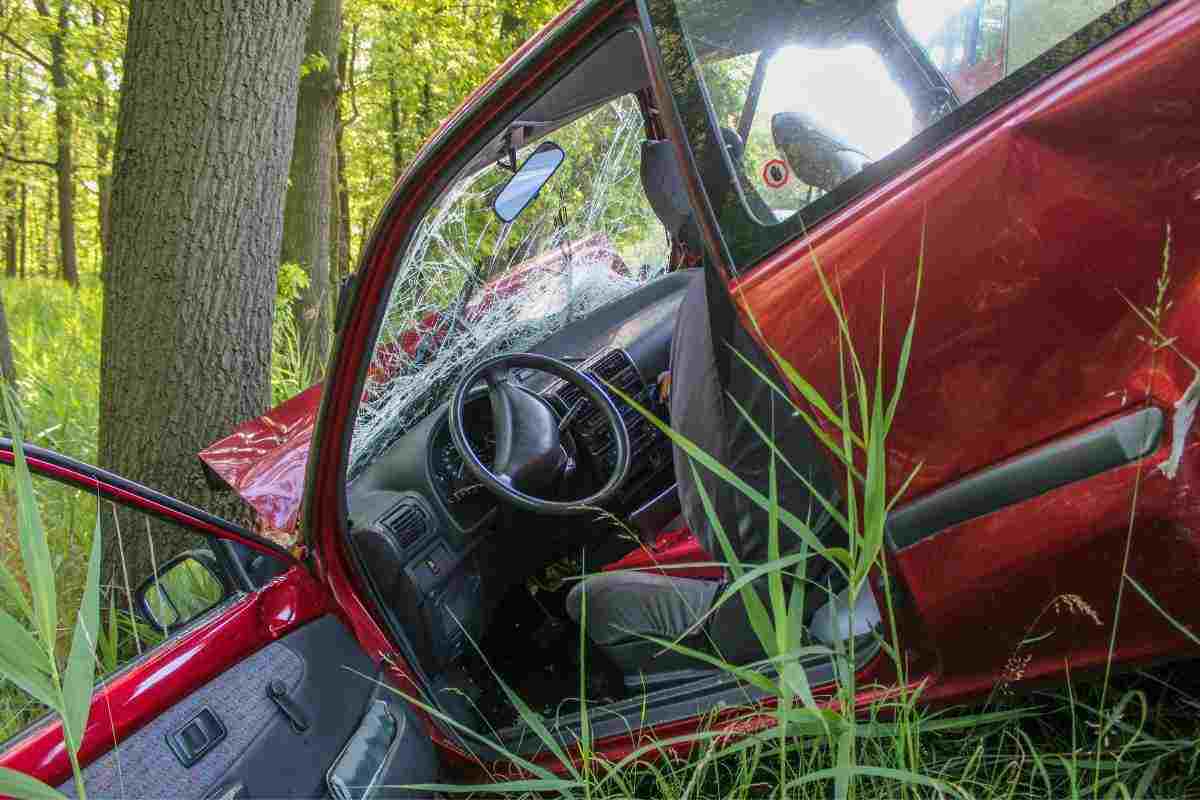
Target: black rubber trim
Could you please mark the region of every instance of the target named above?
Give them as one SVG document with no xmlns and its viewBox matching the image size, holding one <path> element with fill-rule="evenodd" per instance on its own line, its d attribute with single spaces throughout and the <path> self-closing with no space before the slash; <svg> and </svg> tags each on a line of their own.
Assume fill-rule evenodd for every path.
<svg viewBox="0 0 1200 800">
<path fill-rule="evenodd" d="M 39 472 L 31 463 L 31 471 L 49 479 L 80 488 L 94 491 L 98 482 L 141 497 L 200 523 L 218 528 L 232 540 L 259 552 L 281 559 L 289 564 L 300 564 L 298 560 L 284 548 L 247 530 L 241 526 L 174 498 L 98 467 L 92 466 L 51 450 L 24 443 L 23 448 L 26 457 L 50 464 L 74 474 L 74 479 Z M 152 510 L 133 506 L 118 497 L 106 495 L 105 499 L 123 506 L 130 507 L 153 516 L 161 516 Z M 13 444 L 9 437 L 0 437 L 0 453 L 13 454 Z M 221 535 L 198 530 L 199 535 L 219 537 Z M 169 521 L 181 524 L 179 520 L 163 517 Z"/>
<path fill-rule="evenodd" d="M 888 522 L 888 534 L 892 548 L 898 550 L 928 539 L 944 529 L 1041 495 L 1061 487 L 1127 464 L 1151 453 L 1157 448 L 1165 425 L 1165 416 L 1160 409 L 1151 407 L 1121 416 L 1106 423 L 1054 442 L 958 481 L 904 506 L 892 514 Z"/>
</svg>

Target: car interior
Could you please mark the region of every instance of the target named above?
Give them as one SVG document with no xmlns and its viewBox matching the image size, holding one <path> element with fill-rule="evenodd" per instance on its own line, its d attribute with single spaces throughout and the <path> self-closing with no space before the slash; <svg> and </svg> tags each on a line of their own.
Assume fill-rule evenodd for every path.
<svg viewBox="0 0 1200 800">
<path fill-rule="evenodd" d="M 628 27 L 612 32 L 462 165 L 426 216 L 396 273 L 391 304 L 384 313 L 354 432 L 347 499 L 349 536 L 361 575 L 430 689 L 430 699 L 465 725 L 498 732 L 508 746 L 521 747 L 522 725 L 501 681 L 568 736 L 584 702 L 605 712 L 592 720 L 595 734 L 702 713 L 717 703 L 752 701 L 753 691 L 716 669 L 646 638 L 677 639 L 742 665 L 765 658 L 738 601 L 707 614 L 722 586 L 722 569 L 622 571 L 623 560 L 691 531 L 710 561 L 723 561 L 694 485 L 702 481 L 732 528 L 739 560 L 765 560 L 765 526 L 728 487 L 692 471 L 690 460 L 646 414 L 676 427 L 751 478 L 765 480 L 762 440 L 745 425 L 725 417 L 722 386 L 736 386 L 751 414 L 771 418 L 782 406 L 741 360 L 721 383 L 712 320 L 726 293 L 714 292 L 674 146 L 661 132 L 638 32 Z M 869 165 L 864 154 L 798 113 L 773 118 L 776 149 L 812 190 L 823 191 Z M 803 577 L 814 586 L 807 624 L 810 639 L 834 645 L 857 636 L 863 662 L 872 656 L 879 614 L 869 591 L 855 610 L 844 607 L 836 570 L 816 564 Z M 794 414 L 776 430 L 793 464 L 812 482 L 781 485 L 780 497 L 829 542 L 841 534 L 812 500 L 809 484 L 837 500 L 826 457 Z M 491 208 L 520 159 L 550 152 L 548 141 L 565 154 L 514 223 Z M 779 214 L 755 193 L 741 134 L 723 126 L 725 157 L 698 164 L 706 183 L 738 184 L 760 218 Z M 772 369 L 750 337 L 736 325 L 724 332 L 748 363 Z M 945 96 L 912 94 L 927 119 Z M 857 41 L 876 42 L 886 29 L 871 21 Z M 813 681 L 829 678 L 827 662 L 808 663 Z M 743 50 L 758 50 L 755 30 Z M 586 196 L 572 205 L 570 188 Z"/>
</svg>

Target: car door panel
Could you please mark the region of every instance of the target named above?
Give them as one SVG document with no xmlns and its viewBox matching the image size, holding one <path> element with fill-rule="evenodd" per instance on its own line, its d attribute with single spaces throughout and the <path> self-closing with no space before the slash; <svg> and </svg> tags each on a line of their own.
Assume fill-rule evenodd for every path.
<svg viewBox="0 0 1200 800">
<path fill-rule="evenodd" d="M 399 697 L 379 684 L 376 667 L 341 623 L 333 616 L 325 616 L 273 642 L 197 689 L 84 770 L 89 795 L 100 797 L 138 797 L 161 796 L 202 798 L 219 795 L 238 786 L 242 797 L 318 797 L 326 794 L 326 776 L 372 702 L 384 702 L 396 717 L 405 718 Z M 170 747 L 169 738 L 205 709 L 214 714 L 226 730 L 226 737 L 191 766 L 185 766 Z M 307 729 L 298 733 L 270 695 L 270 684 L 282 681 L 289 699 L 307 722 Z M 417 767 L 411 755 L 429 743 L 414 722 L 404 750 L 409 757 L 392 758 L 391 764 Z M 74 785 L 69 779 L 58 788 L 73 797 Z M 416 780 L 430 781 L 436 774 L 436 768 Z M 428 766 L 432 749 L 420 755 Z"/>
<path fill-rule="evenodd" d="M 1128 571 L 1185 625 L 1200 623 L 1186 588 L 1200 578 L 1200 515 L 1187 497 L 1200 467 L 1200 449 L 1191 430 L 1177 427 L 1176 407 L 1185 408 L 1197 375 L 1185 358 L 1200 359 L 1200 230 L 1195 223 L 1200 185 L 1200 108 L 1178 100 L 1200 92 L 1200 3 L 1170 3 L 924 155 L 906 170 L 814 227 L 810 236 L 783 246 L 738 282 L 736 296 L 752 311 L 764 339 L 827 397 L 839 396 L 837 324 L 812 265 L 820 263 L 846 305 L 856 351 L 872 373 L 881 347 L 880 305 L 884 303 L 883 374 L 895 375 L 903 333 L 917 294 L 917 265 L 924 265 L 912 359 L 888 445 L 888 491 L 897 491 L 914 468 L 921 466 L 895 516 L 904 532 L 895 555 L 900 594 L 923 663 L 947 681 L 1004 682 L 996 666 L 1012 662 L 1018 674 L 1061 672 L 1068 652 L 1073 665 L 1102 663 L 1107 654 L 1133 504 L 1138 504 Z M 1057 463 L 1056 474 L 1037 477 L 1037 462 L 1078 445 L 1077 434 L 1142 411 L 1162 419 L 1162 435 L 1148 450 Z M 1125 591 L 1116 659 L 1180 652 L 1184 642 L 1168 621 L 1133 591 Z M 1132 307 L 1153 306 L 1166 259 L 1170 282 L 1160 328 L 1176 349 L 1151 346 L 1152 332 Z M 1073 620 L 1025 651 L 1031 626 L 1046 634 L 1056 616 Z M 1003 494 L 965 491 L 988 483 L 1007 470 Z M 1031 473 L 1010 469 L 1032 453 Z M 919 154 L 923 133 L 906 152 Z M 924 516 L 940 506 L 954 514 Z"/>
<path fill-rule="evenodd" d="M 340 760 L 349 763 L 345 775 L 362 775 L 366 764 L 375 780 L 392 784 L 432 782 L 439 768 L 423 723 L 399 696 L 384 686 L 378 665 L 339 619 L 327 613 L 330 605 L 326 589 L 287 552 L 225 521 L 106 472 L 40 448 L 25 447 L 31 472 L 177 523 L 186 528 L 245 545 L 280 562 L 280 572 L 260 587 L 235 579 L 242 589 L 97 686 L 79 752 L 89 796 L 233 797 L 308 797 L 325 795 L 327 772 Z M 0 765 L 31 775 L 71 795 L 75 790 L 59 720 L 48 717 L 2 745 Z M 393 730 L 387 751 L 346 747 L 371 707 L 379 708 Z M 200 716 L 221 732 L 218 742 L 188 766 L 177 753 L 189 750 L 174 737 Z M 0 462 L 12 463 L 11 442 L 1 440 Z M 183 738 L 195 744 L 195 728 Z M 298 714 L 303 724 L 295 727 L 291 718 Z"/>
</svg>

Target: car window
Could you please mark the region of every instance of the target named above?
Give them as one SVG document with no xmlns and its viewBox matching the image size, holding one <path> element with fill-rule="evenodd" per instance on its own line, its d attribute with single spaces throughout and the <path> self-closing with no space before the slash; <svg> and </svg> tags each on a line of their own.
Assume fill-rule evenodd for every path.
<svg viewBox="0 0 1200 800">
<path fill-rule="evenodd" d="M 515 162 L 521 165 L 540 143 L 554 142 L 566 157 L 530 204 L 510 223 L 504 223 L 491 206 L 513 173 L 499 163 L 469 166 L 449 185 L 424 216 L 399 267 L 372 360 L 352 439 L 350 478 L 445 399 L 465 366 L 490 354 L 526 349 L 585 313 L 626 294 L 666 271 L 670 251 L 668 237 L 641 188 L 640 163 L 645 122 L 635 96 L 627 95 L 601 105 L 517 150 Z"/>
<path fill-rule="evenodd" d="M 869 186 L 888 170 L 872 169 L 935 125 L 945 135 L 1077 57 L 1159 3 L 1094 0 L 860 0 L 854 2 L 760 3 L 749 0 L 677 0 L 650 4 L 664 61 L 669 65 L 688 59 L 691 70 L 666 69 L 694 150 L 704 150 L 707 141 L 724 141 L 726 171 L 702 170 L 702 177 L 737 263 L 746 264 Z M 702 151 L 696 163 L 711 163 Z"/>
<path fill-rule="evenodd" d="M 60 620 L 73 619 L 86 577 L 88 557 L 98 516 L 104 542 L 126 558 L 105 559 L 101 577 L 101 629 L 96 651 L 98 680 L 102 681 L 158 647 L 235 596 L 236 583 L 229 574 L 230 554 L 216 541 L 177 525 L 97 498 L 95 494 L 33 474 L 32 480 L 54 567 Z M 0 464 L 0 560 L 23 583 L 12 466 Z M 0 742 L 18 733 L 46 711 L 9 681 L 0 679 Z M 57 647 L 61 663 L 70 645 L 73 626 L 60 625 Z M 19 620 L 25 620 L 12 598 L 0 595 L 0 607 Z M 139 602 L 138 588 L 149 579 L 150 591 L 145 593 L 146 607 Z M 153 614 L 161 624 L 153 624 L 147 613 Z M 152 579 L 157 568 L 159 581 L 156 587 Z"/>
</svg>

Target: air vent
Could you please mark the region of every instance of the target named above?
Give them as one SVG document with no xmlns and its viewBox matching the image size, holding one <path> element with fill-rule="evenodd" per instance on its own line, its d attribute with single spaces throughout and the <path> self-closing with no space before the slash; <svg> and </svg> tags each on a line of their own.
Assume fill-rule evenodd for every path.
<svg viewBox="0 0 1200 800">
<path fill-rule="evenodd" d="M 409 547 L 424 535 L 428 528 L 428 519 L 425 511 L 420 504 L 412 500 L 403 500 L 386 512 L 378 523 L 394 537 L 402 548 Z"/>
</svg>

